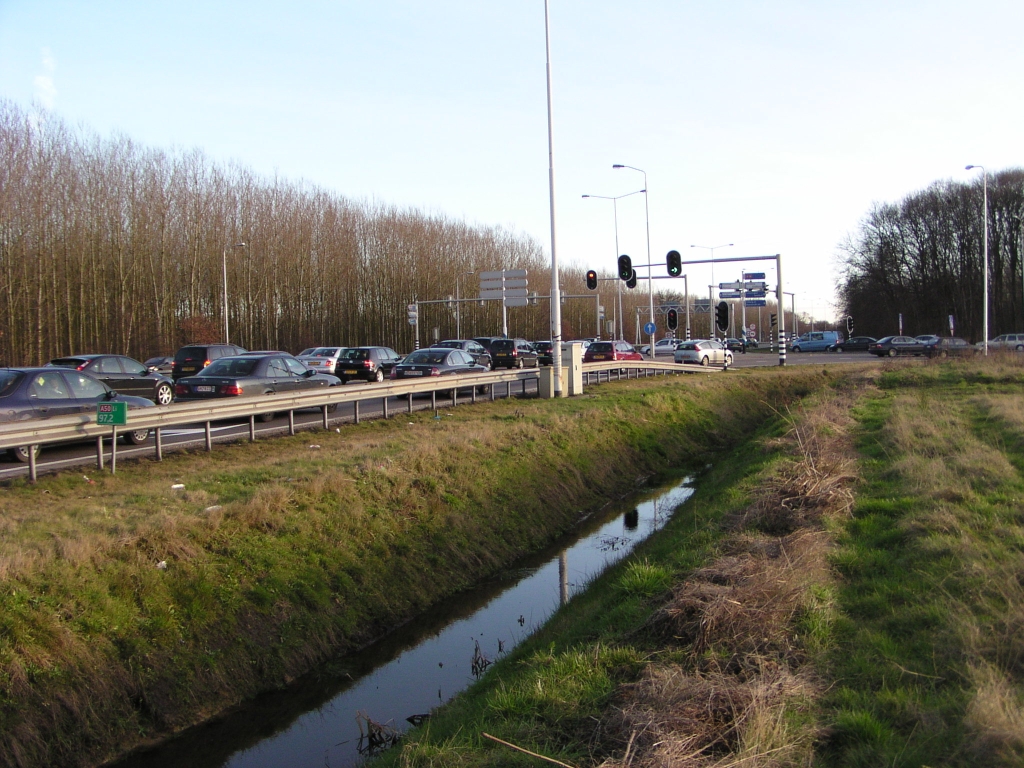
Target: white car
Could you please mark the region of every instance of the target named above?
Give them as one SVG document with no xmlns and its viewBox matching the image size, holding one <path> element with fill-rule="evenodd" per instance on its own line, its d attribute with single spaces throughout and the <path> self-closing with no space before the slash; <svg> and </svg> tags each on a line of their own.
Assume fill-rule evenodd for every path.
<svg viewBox="0 0 1024 768">
<path fill-rule="evenodd" d="M 330 347 L 318 347 L 303 351 L 297 358 L 301 362 L 309 369 L 325 374 L 336 375 L 338 360 L 345 347 L 334 346 Z"/>
<path fill-rule="evenodd" d="M 690 341 L 683 341 L 678 345 L 673 358 L 675 363 L 690 363 L 704 366 L 715 365 L 720 365 L 727 368 L 733 364 L 733 354 L 722 342 L 715 340 L 694 340 Z"/>
<path fill-rule="evenodd" d="M 1019 351 L 1024 351 L 1024 334 L 1002 334 L 988 341 L 988 349 L 1007 349 Z M 980 350 L 984 348 L 984 342 L 979 342 L 974 346 Z"/>
<path fill-rule="evenodd" d="M 675 338 L 665 338 L 658 340 L 655 344 L 655 355 L 668 355 L 673 354 L 678 345 L 683 340 Z M 650 351 L 650 345 L 646 344 L 638 349 L 643 354 L 647 355 Z"/>
</svg>

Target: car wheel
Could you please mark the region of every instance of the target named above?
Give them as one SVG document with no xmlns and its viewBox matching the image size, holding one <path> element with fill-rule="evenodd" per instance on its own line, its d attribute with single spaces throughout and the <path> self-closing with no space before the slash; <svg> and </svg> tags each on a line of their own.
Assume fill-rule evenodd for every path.
<svg viewBox="0 0 1024 768">
<path fill-rule="evenodd" d="M 173 399 L 173 390 L 171 386 L 165 383 L 158 386 L 155 395 L 155 402 L 159 405 L 166 405 L 171 403 Z"/>
<path fill-rule="evenodd" d="M 374 379 L 377 383 L 383 382 L 384 378 L 383 370 L 377 369 L 375 374 Z"/>
<path fill-rule="evenodd" d="M 838 353 L 843 353 L 844 349 L 840 346 L 841 347 L 836 347 L 835 351 Z"/>
<path fill-rule="evenodd" d="M 144 444 L 148 438 L 149 434 L 149 429 L 137 430 L 128 432 L 123 434 L 123 438 L 125 443 L 138 446 Z"/>
<path fill-rule="evenodd" d="M 948 352 L 947 350 L 942 350 L 938 355 L 942 358 L 947 358 L 948 356 Z"/>
<path fill-rule="evenodd" d="M 275 415 L 273 412 L 266 412 L 266 413 L 257 414 L 256 418 L 261 422 L 266 423 L 272 421 Z"/>
<path fill-rule="evenodd" d="M 791 350 L 795 353 L 801 353 L 802 351 L 800 347 L 798 346 L 794 346 Z"/>
<path fill-rule="evenodd" d="M 29 446 L 19 446 L 9 450 L 9 453 L 13 459 L 21 463 L 29 463 Z M 33 454 L 38 457 L 40 450 L 40 446 L 35 444 Z"/>
<path fill-rule="evenodd" d="M 514 366 L 518 369 L 522 369 L 524 366 L 524 360 L 520 357 L 516 362 L 516 366 Z"/>
<path fill-rule="evenodd" d="M 706 368 L 709 364 L 709 358 L 705 355 L 701 360 L 700 365 Z"/>
<path fill-rule="evenodd" d="M 490 385 L 481 385 L 477 387 L 477 394 L 488 394 L 490 390 Z"/>
<path fill-rule="evenodd" d="M 1015 347 L 1015 351 L 1019 351 L 1017 352 L 1024 350 L 1024 345 L 1018 345 Z"/>
<path fill-rule="evenodd" d="M 890 348 L 887 353 L 889 357 L 895 357 L 897 354 L 897 350 L 894 348 Z"/>
</svg>

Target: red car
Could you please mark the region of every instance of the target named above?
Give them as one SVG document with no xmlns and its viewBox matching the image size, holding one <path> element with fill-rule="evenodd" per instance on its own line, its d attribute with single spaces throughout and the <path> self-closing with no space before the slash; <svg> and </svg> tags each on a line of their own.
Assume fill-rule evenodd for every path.
<svg viewBox="0 0 1024 768">
<path fill-rule="evenodd" d="M 628 360 L 641 361 L 645 358 L 630 344 L 624 341 L 595 341 L 588 346 L 583 358 L 583 362 L 623 361 Z"/>
</svg>

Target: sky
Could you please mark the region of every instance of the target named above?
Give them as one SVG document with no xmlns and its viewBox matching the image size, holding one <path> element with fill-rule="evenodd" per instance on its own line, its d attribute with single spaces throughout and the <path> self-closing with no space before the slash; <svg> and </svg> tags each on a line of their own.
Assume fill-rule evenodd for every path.
<svg viewBox="0 0 1024 768">
<path fill-rule="evenodd" d="M 784 291 L 793 292 L 797 311 L 819 318 L 836 317 L 840 246 L 875 203 L 894 202 L 939 180 L 978 181 L 966 164 L 984 165 L 990 173 L 1023 165 L 1024 4 L 1016 0 L 902 0 L 620 1 L 550 0 L 555 239 L 558 262 L 614 273 L 617 253 L 658 264 L 672 248 L 689 260 L 715 257 L 717 265 L 684 265 L 690 291 L 706 296 L 708 284 L 731 281 L 760 264 L 719 263 L 729 257 L 782 254 Z M 121 133 L 150 148 L 202 150 L 214 163 L 237 163 L 265 177 L 305 181 L 352 199 L 383 203 L 531 235 L 551 254 L 544 0 L 519 2 L 366 0 L 124 2 L 120 0 L 0 0 L 0 97 L 27 108 L 35 105 L 103 137 Z M 771 283 L 774 263 L 764 262 Z"/>
</svg>

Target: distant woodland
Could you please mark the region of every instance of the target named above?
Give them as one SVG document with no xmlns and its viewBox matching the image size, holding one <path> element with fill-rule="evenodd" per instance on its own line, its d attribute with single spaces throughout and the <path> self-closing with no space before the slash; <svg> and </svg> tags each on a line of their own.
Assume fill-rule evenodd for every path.
<svg viewBox="0 0 1024 768">
<path fill-rule="evenodd" d="M 844 311 L 854 318 L 856 332 L 878 337 L 898 332 L 899 314 L 903 314 L 903 330 L 910 335 L 930 333 L 949 335 L 948 316 L 953 315 L 955 334 L 976 342 L 982 339 L 984 274 L 984 179 L 979 169 L 970 181 L 940 181 L 895 203 L 878 204 L 865 216 L 858 230 L 841 247 L 844 274 L 839 291 Z M 990 311 L 990 336 L 1008 332 L 1024 332 L 1024 169 L 1002 170 L 988 175 L 988 235 Z"/>
</svg>

